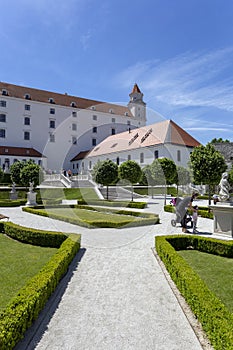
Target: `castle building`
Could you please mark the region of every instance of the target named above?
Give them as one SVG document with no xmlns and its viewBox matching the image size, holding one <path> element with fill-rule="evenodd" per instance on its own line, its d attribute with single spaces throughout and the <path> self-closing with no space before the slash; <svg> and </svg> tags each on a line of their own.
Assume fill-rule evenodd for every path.
<svg viewBox="0 0 233 350">
<path fill-rule="evenodd" d="M 173 160 L 176 164 L 187 168 L 190 158 L 190 154 L 193 150 L 193 148 L 201 144 L 184 130 L 171 120 L 166 120 L 151 125 L 145 126 L 114 135 L 108 137 L 91 150 L 88 152 L 82 152 L 72 159 L 73 167 L 81 169 L 84 173 L 93 169 L 93 167 L 97 162 L 109 159 L 115 162 L 119 165 L 125 161 L 130 160 L 134 160 L 142 167 L 151 163 L 156 159 L 165 157 Z"/>
<path fill-rule="evenodd" d="M 0 166 L 9 168 L 14 161 L 25 159 L 33 159 L 36 163 L 41 165 L 45 170 L 49 169 L 58 173 L 62 168 L 69 169 L 71 166 L 70 160 L 80 153 L 93 148 L 109 136 L 114 135 L 146 125 L 146 105 L 139 87 L 135 84 L 130 95 L 130 100 L 127 106 L 120 105 L 73 96 L 42 90 L 0 82 Z M 73 173 L 78 172 L 78 168 L 74 168 Z"/>
</svg>

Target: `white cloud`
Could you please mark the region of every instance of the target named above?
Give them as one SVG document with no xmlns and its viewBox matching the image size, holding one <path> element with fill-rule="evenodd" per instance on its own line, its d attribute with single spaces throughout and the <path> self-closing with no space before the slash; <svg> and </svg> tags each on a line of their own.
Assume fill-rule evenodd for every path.
<svg viewBox="0 0 233 350">
<path fill-rule="evenodd" d="M 162 62 L 157 60 L 151 61 L 139 62 L 119 74 L 117 80 L 125 82 L 121 85 L 127 85 L 129 89 L 135 81 L 139 83 L 144 92 L 147 97 L 147 103 L 156 103 L 156 101 L 178 108 L 197 107 L 213 107 L 228 111 L 233 111 L 233 78 L 228 78 L 227 69 L 232 68 L 233 54 L 233 48 L 226 48 L 215 52 L 195 53 L 186 53 Z"/>
</svg>

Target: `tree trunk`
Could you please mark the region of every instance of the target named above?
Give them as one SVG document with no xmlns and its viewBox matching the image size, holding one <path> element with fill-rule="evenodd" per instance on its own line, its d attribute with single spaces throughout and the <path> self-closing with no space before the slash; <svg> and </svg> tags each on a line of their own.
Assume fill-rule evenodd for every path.
<svg viewBox="0 0 233 350">
<path fill-rule="evenodd" d="M 108 199 L 108 185 L 107 188 L 106 195 L 107 201 Z"/>
</svg>

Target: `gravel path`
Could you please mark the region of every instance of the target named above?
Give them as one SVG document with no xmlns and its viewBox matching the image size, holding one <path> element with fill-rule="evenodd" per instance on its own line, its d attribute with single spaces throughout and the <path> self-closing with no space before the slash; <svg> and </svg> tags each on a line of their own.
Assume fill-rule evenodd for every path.
<svg viewBox="0 0 233 350">
<path fill-rule="evenodd" d="M 159 235 L 177 233 L 181 233 L 181 228 L 171 226 L 170 222 L 174 215 L 162 212 L 163 199 L 157 198 L 149 201 L 146 211 L 160 214 L 161 224 L 152 226 L 133 228 L 111 229 L 87 229 L 70 224 L 22 212 L 20 208 L 1 208 L 0 213 L 10 216 L 10 220 L 21 225 L 43 229 L 82 233 L 82 246 L 80 252 L 45 309 L 36 323 L 28 332 L 23 342 L 18 345 L 16 350 L 115 350 L 198 350 L 203 349 L 170 287 L 152 250 L 154 246 L 154 236 Z M 213 221 L 206 219 L 199 218 L 199 227 L 206 236 L 211 236 Z"/>
</svg>

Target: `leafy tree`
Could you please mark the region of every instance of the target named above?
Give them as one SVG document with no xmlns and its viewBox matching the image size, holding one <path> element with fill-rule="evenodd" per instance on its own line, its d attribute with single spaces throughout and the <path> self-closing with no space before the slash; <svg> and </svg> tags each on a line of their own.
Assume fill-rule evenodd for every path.
<svg viewBox="0 0 233 350">
<path fill-rule="evenodd" d="M 205 146 L 201 145 L 197 147 L 196 146 L 190 156 L 192 171 L 193 171 L 194 181 L 197 184 L 204 184 L 208 185 L 209 189 L 209 205 L 211 202 L 211 185 L 215 185 L 219 183 L 220 179 L 221 179 L 222 173 L 226 171 L 227 167 L 225 160 L 221 153 L 215 149 L 213 145 L 209 143 Z"/>
<path fill-rule="evenodd" d="M 233 164 L 232 167 L 228 174 L 229 174 L 228 179 L 229 182 L 232 187 L 233 185 Z"/>
<path fill-rule="evenodd" d="M 152 176 L 158 185 L 162 185 L 166 186 L 171 184 L 175 182 L 176 174 L 176 167 L 175 162 L 168 158 L 160 158 L 162 159 L 157 159 L 152 162 L 151 166 L 152 172 Z M 167 189 L 165 189 L 165 205 L 166 203 L 166 195 Z"/>
<path fill-rule="evenodd" d="M 27 166 L 27 162 L 23 161 L 18 161 L 14 163 L 10 166 L 10 168 L 11 180 L 17 184 L 22 184 L 20 175 L 21 171 L 26 164 Z"/>
<path fill-rule="evenodd" d="M 211 144 L 218 143 L 229 143 L 230 141 L 228 139 L 224 140 L 221 138 L 217 138 L 219 139 L 215 138 L 210 141 Z"/>
<path fill-rule="evenodd" d="M 176 174 L 174 180 L 174 182 L 177 186 L 177 196 L 178 194 L 178 187 L 181 186 L 179 185 L 184 186 L 190 183 L 191 182 L 191 178 L 190 171 L 188 169 L 181 166 L 177 166 L 176 169 Z"/>
<path fill-rule="evenodd" d="M 1 167 L 0 168 L 0 183 L 2 181 L 4 174 L 4 173 Z"/>
<path fill-rule="evenodd" d="M 91 172 L 92 178 L 94 182 L 98 182 L 96 180 L 96 176 L 99 168 L 102 164 L 104 161 L 102 161 L 98 160 L 96 164 L 94 166 Z"/>
<path fill-rule="evenodd" d="M 29 162 L 21 169 L 20 174 L 20 181 L 24 186 L 28 187 L 30 182 L 33 182 L 35 187 L 40 184 L 40 180 L 42 180 L 42 172 L 40 166 L 34 163 L 30 162 Z"/>
<path fill-rule="evenodd" d="M 132 185 L 131 189 L 132 193 L 132 202 L 133 200 L 133 184 L 135 184 L 139 182 L 142 176 L 142 170 L 140 166 L 137 162 L 130 160 L 123 162 L 119 167 L 119 175 L 120 179 L 124 180 L 128 180 L 131 184 Z"/>
<path fill-rule="evenodd" d="M 146 166 L 142 168 L 142 176 L 140 180 L 140 185 L 149 186 L 147 187 L 151 186 L 152 190 L 152 199 L 153 197 L 153 186 L 156 184 L 154 178 L 152 176 L 151 165 L 146 165 Z"/>
<path fill-rule="evenodd" d="M 118 168 L 117 164 L 110 160 L 105 160 L 107 161 L 100 162 L 96 167 L 94 170 L 94 178 L 96 182 L 105 186 L 107 186 L 107 200 L 108 198 L 108 186 L 114 183 L 116 180 L 118 176 Z"/>
</svg>

